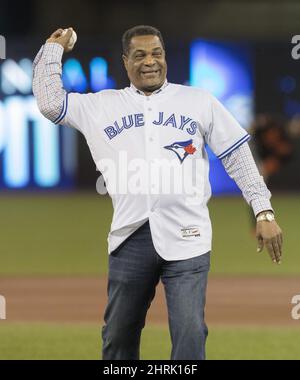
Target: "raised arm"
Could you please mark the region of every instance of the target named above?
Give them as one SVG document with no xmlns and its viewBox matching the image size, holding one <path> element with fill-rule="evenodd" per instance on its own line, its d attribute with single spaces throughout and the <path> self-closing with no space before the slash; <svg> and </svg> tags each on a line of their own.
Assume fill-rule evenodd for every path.
<svg viewBox="0 0 300 380">
<path fill-rule="evenodd" d="M 33 92 L 37 102 L 40 112 L 48 119 L 57 124 L 63 119 L 66 110 L 67 94 L 63 87 L 61 76 L 62 72 L 62 66 L 61 61 L 63 53 L 71 50 L 68 45 L 73 32 L 73 28 L 69 28 L 66 34 L 63 35 L 63 29 L 58 29 L 47 39 L 46 44 L 42 46 L 33 63 Z"/>
</svg>

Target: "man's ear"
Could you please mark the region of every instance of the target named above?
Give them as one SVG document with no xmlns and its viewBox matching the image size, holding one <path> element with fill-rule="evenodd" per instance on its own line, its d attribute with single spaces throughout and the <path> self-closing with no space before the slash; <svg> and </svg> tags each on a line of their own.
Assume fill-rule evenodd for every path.
<svg viewBox="0 0 300 380">
<path fill-rule="evenodd" d="M 126 70 L 127 72 L 128 62 L 128 58 L 124 53 L 122 56 L 123 62 Z"/>
</svg>

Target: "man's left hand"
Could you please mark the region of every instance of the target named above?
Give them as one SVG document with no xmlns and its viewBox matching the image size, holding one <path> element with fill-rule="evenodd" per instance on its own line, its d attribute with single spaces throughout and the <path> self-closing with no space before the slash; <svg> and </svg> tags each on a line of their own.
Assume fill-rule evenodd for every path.
<svg viewBox="0 0 300 380">
<path fill-rule="evenodd" d="M 281 263 L 282 252 L 282 248 L 283 240 L 282 231 L 276 222 L 277 221 L 258 221 L 256 228 L 256 237 L 258 241 L 258 247 L 256 251 L 261 252 L 265 246 L 273 262 L 279 264 Z"/>
</svg>

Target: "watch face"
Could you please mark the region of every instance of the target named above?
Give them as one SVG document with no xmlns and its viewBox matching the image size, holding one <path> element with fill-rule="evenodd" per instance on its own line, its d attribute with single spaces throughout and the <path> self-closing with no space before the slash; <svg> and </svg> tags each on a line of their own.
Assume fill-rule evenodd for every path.
<svg viewBox="0 0 300 380">
<path fill-rule="evenodd" d="M 266 219 L 269 221 L 273 221 L 274 220 L 274 216 L 271 214 L 266 214 Z"/>
</svg>

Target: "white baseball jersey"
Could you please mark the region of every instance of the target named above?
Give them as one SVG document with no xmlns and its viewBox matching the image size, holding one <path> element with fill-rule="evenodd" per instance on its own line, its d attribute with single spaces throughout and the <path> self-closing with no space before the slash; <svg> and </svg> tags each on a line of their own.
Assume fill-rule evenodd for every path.
<svg viewBox="0 0 300 380">
<path fill-rule="evenodd" d="M 207 204 L 211 194 L 208 157 L 204 146 L 206 142 L 218 158 L 222 158 L 248 140 L 250 136 L 237 122 L 216 98 L 204 90 L 165 82 L 161 89 L 149 96 L 145 96 L 133 86 L 120 90 L 106 90 L 93 94 L 67 94 L 61 114 L 56 120 L 57 123 L 75 128 L 82 132 L 85 137 L 97 167 L 103 175 L 113 202 L 114 212 L 111 228 L 108 238 L 109 252 L 117 248 L 125 239 L 148 219 L 155 248 L 158 254 L 166 260 L 178 260 L 191 258 L 211 251 L 212 230 Z"/>
</svg>

